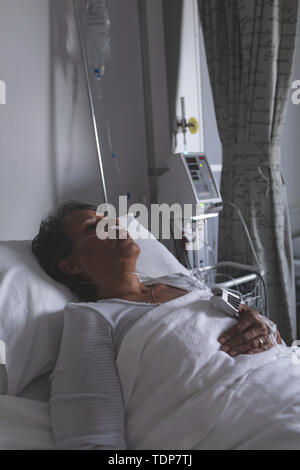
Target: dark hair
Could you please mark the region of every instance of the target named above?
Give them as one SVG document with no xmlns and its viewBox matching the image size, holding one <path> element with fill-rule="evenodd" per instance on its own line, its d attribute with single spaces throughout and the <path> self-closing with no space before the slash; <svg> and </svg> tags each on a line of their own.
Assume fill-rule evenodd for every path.
<svg viewBox="0 0 300 470">
<path fill-rule="evenodd" d="M 39 232 L 32 242 L 32 250 L 39 262 L 41 266 L 51 278 L 65 285 L 70 288 L 72 292 L 76 294 L 80 301 L 96 301 L 96 285 L 84 282 L 84 280 L 77 275 L 69 275 L 61 271 L 58 266 L 60 261 L 71 254 L 73 249 L 71 240 L 64 232 L 62 222 L 65 216 L 74 211 L 86 209 L 96 210 L 96 206 L 92 204 L 75 201 L 67 201 L 60 204 L 57 209 L 41 222 Z"/>
</svg>

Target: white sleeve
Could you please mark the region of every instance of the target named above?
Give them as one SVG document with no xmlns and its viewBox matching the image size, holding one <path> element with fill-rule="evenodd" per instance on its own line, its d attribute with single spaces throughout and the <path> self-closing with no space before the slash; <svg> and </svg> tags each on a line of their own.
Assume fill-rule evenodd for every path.
<svg viewBox="0 0 300 470">
<path fill-rule="evenodd" d="M 115 359 L 111 324 L 100 314 L 89 309 L 78 311 L 66 308 L 64 315 L 64 327 L 59 356 L 54 370 L 50 378 L 51 382 L 51 397 L 50 401 L 51 423 L 56 444 L 58 449 L 83 450 L 126 449 L 125 434 L 125 422 L 123 400 Z"/>
</svg>

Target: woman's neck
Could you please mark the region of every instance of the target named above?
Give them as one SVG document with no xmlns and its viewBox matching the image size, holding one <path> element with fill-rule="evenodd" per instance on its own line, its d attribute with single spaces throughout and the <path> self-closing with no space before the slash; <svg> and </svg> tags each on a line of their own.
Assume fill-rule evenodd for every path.
<svg viewBox="0 0 300 470">
<path fill-rule="evenodd" d="M 114 275 L 108 276 L 106 280 L 102 280 L 97 284 L 97 299 L 114 298 L 126 298 L 137 297 L 149 290 L 139 281 L 137 275 L 133 272 L 125 272 L 118 275 L 112 276 Z"/>
</svg>

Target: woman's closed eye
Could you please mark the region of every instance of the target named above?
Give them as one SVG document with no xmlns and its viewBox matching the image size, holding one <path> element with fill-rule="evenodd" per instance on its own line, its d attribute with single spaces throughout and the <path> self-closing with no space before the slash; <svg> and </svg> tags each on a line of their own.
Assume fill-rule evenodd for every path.
<svg viewBox="0 0 300 470">
<path fill-rule="evenodd" d="M 85 225 L 84 229 L 84 233 L 86 233 L 92 230 L 92 229 L 96 229 L 97 223 L 100 221 L 96 220 L 98 221 L 91 222 Z M 107 223 L 104 228 L 104 231 L 107 232 L 108 232 L 108 227 L 109 227 Z"/>
<path fill-rule="evenodd" d="M 83 232 L 85 233 L 90 232 L 93 228 L 95 231 L 96 227 L 96 226 L 98 222 L 98 221 L 94 220 L 95 221 L 91 221 L 85 224 Z"/>
<path fill-rule="evenodd" d="M 94 221 L 93 223 L 89 223 L 85 225 L 84 229 L 84 233 L 88 232 L 89 231 L 93 228 L 95 228 L 96 224 Z"/>
</svg>

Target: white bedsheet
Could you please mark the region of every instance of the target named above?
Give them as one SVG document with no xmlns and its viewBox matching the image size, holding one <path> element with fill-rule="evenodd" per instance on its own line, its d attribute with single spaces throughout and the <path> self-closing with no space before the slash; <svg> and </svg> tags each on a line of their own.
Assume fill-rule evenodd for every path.
<svg viewBox="0 0 300 470">
<path fill-rule="evenodd" d="M 196 291 L 155 308 L 143 316 L 127 333 L 122 342 L 117 361 L 126 410 L 126 436 L 128 449 L 300 449 L 300 366 L 287 357 L 288 347 L 274 348 L 268 351 L 253 355 L 243 355 L 233 358 L 219 350 L 220 345 L 217 341 L 218 336 L 236 321 L 213 309 L 210 303 L 210 296 L 200 291 Z"/>
<path fill-rule="evenodd" d="M 39 401 L 46 402 L 48 403 L 50 399 L 50 384 L 49 373 L 48 373 L 38 377 L 34 380 L 23 389 L 18 395 L 18 397 Z"/>
<path fill-rule="evenodd" d="M 0 450 L 54 450 L 55 446 L 50 424 L 50 416 L 48 403 L 6 395 L 0 395 Z"/>
</svg>

